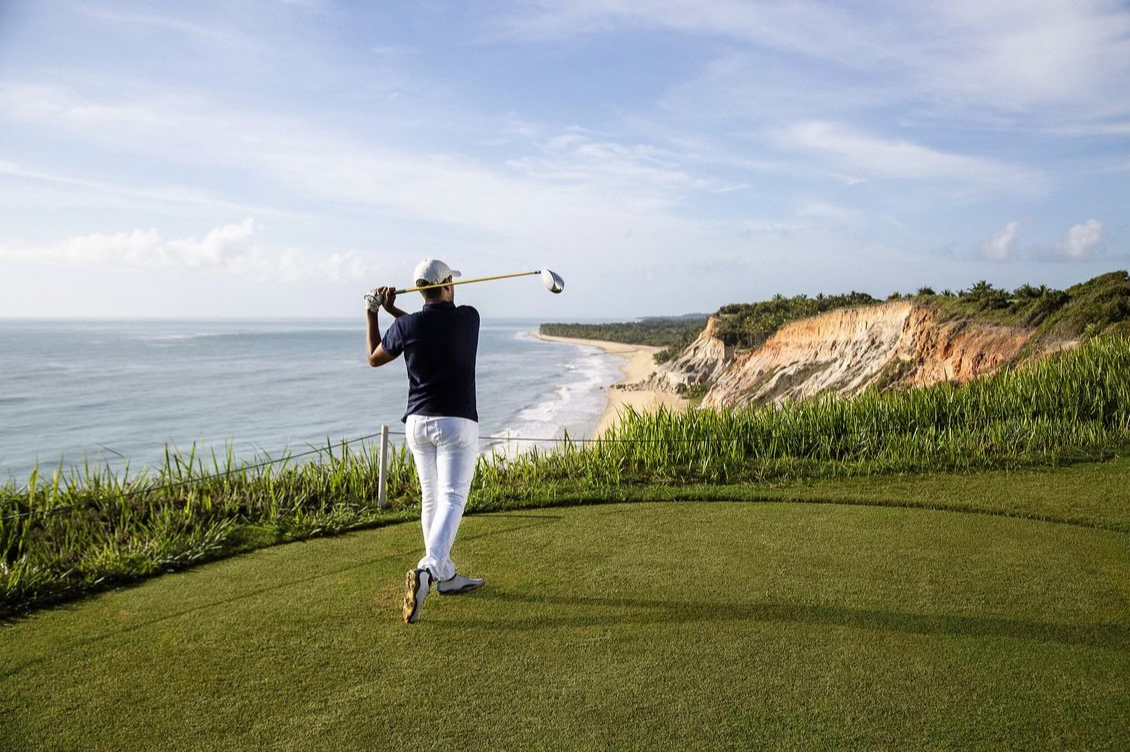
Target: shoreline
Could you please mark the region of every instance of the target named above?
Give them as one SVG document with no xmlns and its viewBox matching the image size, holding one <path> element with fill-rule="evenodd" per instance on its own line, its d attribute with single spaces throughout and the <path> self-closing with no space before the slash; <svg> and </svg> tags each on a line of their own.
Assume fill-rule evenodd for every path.
<svg viewBox="0 0 1130 753">
<path fill-rule="evenodd" d="M 629 406 L 642 413 L 653 413 L 661 407 L 677 412 L 686 410 L 689 401 L 674 393 L 651 390 L 625 389 L 626 386 L 644 381 L 657 370 L 653 355 L 662 349 L 654 346 L 635 345 L 598 340 L 552 336 L 534 332 L 534 336 L 544 341 L 576 344 L 597 348 L 608 354 L 622 357 L 626 360 L 620 369 L 620 378 L 605 390 L 606 406 L 597 424 L 593 438 L 598 438 L 617 425 L 624 408 Z"/>
</svg>

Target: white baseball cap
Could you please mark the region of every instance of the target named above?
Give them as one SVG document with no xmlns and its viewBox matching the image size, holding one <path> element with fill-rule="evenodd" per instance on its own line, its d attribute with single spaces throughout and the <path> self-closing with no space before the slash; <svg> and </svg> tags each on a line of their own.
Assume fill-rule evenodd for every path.
<svg viewBox="0 0 1130 753">
<path fill-rule="evenodd" d="M 443 282 L 450 277 L 461 277 L 461 272 L 451 269 L 445 262 L 433 259 L 425 259 L 416 265 L 413 280 L 416 281 L 423 280 L 428 284 L 438 284 Z"/>
</svg>

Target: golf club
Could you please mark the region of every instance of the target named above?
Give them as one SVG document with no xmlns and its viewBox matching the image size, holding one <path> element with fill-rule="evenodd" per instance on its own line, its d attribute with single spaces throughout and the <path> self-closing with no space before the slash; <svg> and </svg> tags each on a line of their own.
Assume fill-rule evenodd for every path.
<svg viewBox="0 0 1130 753">
<path fill-rule="evenodd" d="M 526 276 L 540 275 L 545 286 L 551 293 L 560 294 L 564 288 L 564 282 L 560 275 L 548 269 L 541 269 L 532 271 L 481 277 L 428 285 L 403 288 L 395 291 L 397 295 L 404 293 L 442 287 L 482 282 Z M 379 296 L 370 293 L 365 295 L 365 299 L 371 305 L 381 306 L 383 302 Z"/>
</svg>

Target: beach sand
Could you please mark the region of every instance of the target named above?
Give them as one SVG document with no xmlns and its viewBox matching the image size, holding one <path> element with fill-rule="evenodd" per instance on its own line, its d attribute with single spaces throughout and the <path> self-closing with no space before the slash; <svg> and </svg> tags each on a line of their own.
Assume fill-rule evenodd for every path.
<svg viewBox="0 0 1130 753">
<path fill-rule="evenodd" d="M 642 413 L 652 413 L 662 406 L 674 411 L 681 411 L 687 409 L 688 401 L 675 393 L 646 390 L 622 389 L 623 386 L 636 384 L 646 379 L 658 369 L 653 357 L 661 348 L 648 346 L 624 344 L 598 340 L 557 337 L 538 334 L 539 338 L 549 341 L 574 343 L 594 347 L 626 359 L 622 367 L 620 380 L 606 391 L 607 405 L 593 436 L 598 437 L 617 424 L 622 409 L 629 406 Z"/>
</svg>

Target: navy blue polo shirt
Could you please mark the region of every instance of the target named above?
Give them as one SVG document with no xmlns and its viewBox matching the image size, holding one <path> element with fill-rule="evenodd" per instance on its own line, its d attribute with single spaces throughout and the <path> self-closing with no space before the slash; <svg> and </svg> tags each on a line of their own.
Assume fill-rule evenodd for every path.
<svg viewBox="0 0 1130 753">
<path fill-rule="evenodd" d="M 409 381 L 408 407 L 402 421 L 409 415 L 440 417 L 462 417 L 478 422 L 475 375 L 480 316 L 476 309 L 470 306 L 457 306 L 450 302 L 424 303 L 421 311 L 396 318 L 382 337 L 381 346 L 394 357 L 404 354 Z"/>
</svg>

